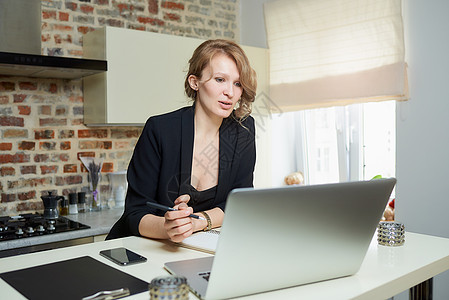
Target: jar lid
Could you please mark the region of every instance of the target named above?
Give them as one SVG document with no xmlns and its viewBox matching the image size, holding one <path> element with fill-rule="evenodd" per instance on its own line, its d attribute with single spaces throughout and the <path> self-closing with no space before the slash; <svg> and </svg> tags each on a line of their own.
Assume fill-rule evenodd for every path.
<svg viewBox="0 0 449 300">
<path fill-rule="evenodd" d="M 84 192 L 78 192 L 78 203 L 85 203 L 85 199 L 86 193 Z"/>
<path fill-rule="evenodd" d="M 72 204 L 77 204 L 78 200 L 77 199 L 77 193 L 69 193 L 69 203 Z"/>
</svg>

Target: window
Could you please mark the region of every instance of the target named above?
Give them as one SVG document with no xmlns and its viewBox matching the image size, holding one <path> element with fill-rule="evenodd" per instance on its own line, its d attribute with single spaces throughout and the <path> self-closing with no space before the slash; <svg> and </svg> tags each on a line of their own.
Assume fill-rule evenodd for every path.
<svg viewBox="0 0 449 300">
<path fill-rule="evenodd" d="M 297 171 L 304 172 L 305 184 L 314 184 L 361 180 L 368 180 L 377 175 L 385 177 L 395 177 L 395 101 L 386 101 L 308 110 L 294 112 L 280 113 L 273 116 L 273 129 L 283 128 L 282 134 L 277 135 L 273 145 L 273 170 L 276 170 L 271 180 L 274 186 L 279 185 L 287 174 Z M 285 161 L 296 162 L 293 164 L 285 164 Z M 289 146 L 295 151 L 288 151 Z"/>
</svg>

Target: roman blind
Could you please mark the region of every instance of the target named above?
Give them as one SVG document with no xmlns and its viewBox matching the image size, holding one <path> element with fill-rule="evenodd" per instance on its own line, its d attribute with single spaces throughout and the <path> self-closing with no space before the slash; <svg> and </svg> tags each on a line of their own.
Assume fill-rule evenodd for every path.
<svg viewBox="0 0 449 300">
<path fill-rule="evenodd" d="M 270 61 L 270 97 L 283 111 L 288 111 L 372 101 L 393 100 L 407 100 L 407 88 L 405 56 L 401 7 L 401 0 L 278 0 L 264 3 L 264 10 Z"/>
</svg>

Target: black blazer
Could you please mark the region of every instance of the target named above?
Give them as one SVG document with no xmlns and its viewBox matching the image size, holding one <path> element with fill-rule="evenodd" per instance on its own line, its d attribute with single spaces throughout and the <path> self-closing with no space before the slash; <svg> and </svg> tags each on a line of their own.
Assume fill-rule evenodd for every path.
<svg viewBox="0 0 449 300">
<path fill-rule="evenodd" d="M 149 118 L 137 143 L 127 172 L 128 188 L 125 205 L 125 210 L 122 216 L 112 228 L 107 238 L 109 239 L 133 235 L 140 236 L 138 227 L 142 217 L 149 213 L 161 216 L 165 213 L 147 206 L 146 201 L 154 201 L 172 207 L 176 198 L 183 194 L 189 194 L 189 190 L 192 165 L 194 134 L 194 113 L 195 105 L 165 114 Z M 219 173 L 216 197 L 213 201 L 197 206 L 189 202 L 195 211 L 200 211 L 220 207 L 224 212 L 228 193 L 234 188 L 247 187 L 253 187 L 253 176 L 256 156 L 255 147 L 255 132 L 254 119 L 250 116 L 243 121 L 241 126 L 232 116 L 223 120 L 219 133 Z"/>
</svg>

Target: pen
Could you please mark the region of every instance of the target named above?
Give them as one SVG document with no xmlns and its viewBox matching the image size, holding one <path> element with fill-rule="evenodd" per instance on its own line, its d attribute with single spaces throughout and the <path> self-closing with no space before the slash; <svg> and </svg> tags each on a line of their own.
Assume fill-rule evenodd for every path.
<svg viewBox="0 0 449 300">
<path fill-rule="evenodd" d="M 177 211 L 177 209 L 172 208 L 168 206 L 167 206 L 152 202 L 146 202 L 147 205 L 154 208 L 159 209 L 163 211 Z M 202 220 L 206 220 L 206 219 L 197 215 L 191 214 L 190 213 L 189 217 Z"/>
</svg>

